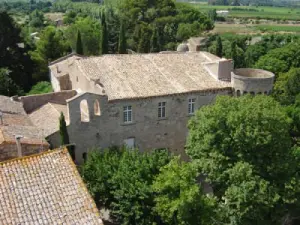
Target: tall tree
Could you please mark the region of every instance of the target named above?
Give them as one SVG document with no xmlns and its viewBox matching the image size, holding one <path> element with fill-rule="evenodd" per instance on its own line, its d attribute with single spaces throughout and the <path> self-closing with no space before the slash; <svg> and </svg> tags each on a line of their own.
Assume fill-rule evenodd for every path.
<svg viewBox="0 0 300 225">
<path fill-rule="evenodd" d="M 299 210 L 299 200 L 300 188 L 298 188 L 299 170 L 299 159 L 300 153 L 299 149 L 292 146 L 292 140 L 290 134 L 290 120 L 285 112 L 285 108 L 281 106 L 272 98 L 268 96 L 260 95 L 255 97 L 245 96 L 239 98 L 223 97 L 218 97 L 215 104 L 201 108 L 189 123 L 190 132 L 187 143 L 187 153 L 199 167 L 200 172 L 207 175 L 207 179 L 212 186 L 215 194 L 225 209 L 223 222 L 241 225 L 262 224 L 267 225 L 278 224 L 282 216 L 291 210 Z"/>
<path fill-rule="evenodd" d="M 66 145 L 70 143 L 69 141 L 69 137 L 66 124 L 65 118 L 63 113 L 61 111 L 61 114 L 59 120 L 59 129 L 60 135 L 61 145 Z"/>
<path fill-rule="evenodd" d="M 76 47 L 76 53 L 82 55 L 84 54 L 83 49 L 81 37 L 81 34 L 79 30 L 78 30 L 77 34 Z"/>
<path fill-rule="evenodd" d="M 237 68 L 238 61 L 237 54 L 237 46 L 236 41 L 233 41 L 231 45 L 231 57 L 234 62 L 234 68 Z"/>
<path fill-rule="evenodd" d="M 216 55 L 220 57 L 221 59 L 223 51 L 222 41 L 220 36 L 218 36 L 216 42 L 217 40 L 216 47 Z"/>
<path fill-rule="evenodd" d="M 12 81 L 23 90 L 28 91 L 32 83 L 32 71 L 34 67 L 32 62 L 26 51 L 28 50 L 25 43 L 25 48 L 19 47 L 19 43 L 24 43 L 20 36 L 20 30 L 16 24 L 15 24 L 13 19 L 7 12 L 0 10 L 0 68 L 6 68 L 10 71 L 9 76 Z M 14 92 L 18 90 L 10 90 Z"/>
<path fill-rule="evenodd" d="M 159 32 L 157 26 L 155 25 L 153 29 L 152 36 L 151 35 L 150 45 L 151 47 L 150 52 L 158 52 L 160 51 L 160 47 L 159 40 L 160 42 Z"/>
<path fill-rule="evenodd" d="M 153 183 L 153 187 L 155 195 L 155 210 L 166 224 L 172 224 L 183 225 L 187 224 L 192 225 L 203 225 L 212 224 L 211 217 L 214 217 L 213 208 L 215 208 L 215 202 L 213 198 L 207 197 L 203 194 L 201 186 L 197 183 L 198 173 L 197 168 L 191 163 L 181 162 L 179 158 L 173 158 L 170 163 L 163 167 Z"/>
<path fill-rule="evenodd" d="M 107 54 L 108 52 L 108 33 L 106 21 L 105 16 L 105 12 L 103 9 L 101 19 L 101 29 L 100 46 L 100 54 Z"/>
<path fill-rule="evenodd" d="M 125 30 L 123 22 L 122 21 L 120 28 L 119 38 L 118 47 L 118 53 L 121 54 L 126 54 L 126 43 Z"/>
</svg>

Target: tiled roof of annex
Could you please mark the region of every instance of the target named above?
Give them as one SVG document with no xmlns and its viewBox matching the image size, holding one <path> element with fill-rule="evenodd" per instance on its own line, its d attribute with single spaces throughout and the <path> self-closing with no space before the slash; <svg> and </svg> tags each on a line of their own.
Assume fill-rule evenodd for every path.
<svg viewBox="0 0 300 225">
<path fill-rule="evenodd" d="M 59 119 L 61 112 L 64 114 L 66 122 L 68 125 L 69 115 L 67 105 L 58 104 L 49 102 L 48 103 L 42 106 L 29 114 L 29 118 L 30 118 L 34 125 L 38 126 L 39 128 L 43 130 L 43 133 L 46 137 L 54 133 L 59 130 Z"/>
<path fill-rule="evenodd" d="M 91 225 L 102 224 L 101 218 L 94 202 L 84 184 L 67 150 L 55 150 L 7 161 L 0 163 L 0 224 L 6 225 L 13 224 L 87 224 Z"/>
<path fill-rule="evenodd" d="M 40 145 L 49 146 L 49 145 L 44 138 L 42 130 L 38 127 L 34 126 L 32 122 L 29 118 L 24 109 L 22 103 L 15 101 L 10 98 L 6 96 L 0 96 L 0 110 L 2 113 L 2 121 L 0 121 L 0 144 L 4 143 L 15 143 L 15 135 L 22 135 L 21 143 L 23 144 Z"/>
<path fill-rule="evenodd" d="M 104 88 L 109 100 L 142 98 L 203 91 L 230 89 L 232 84 L 229 82 L 218 80 L 209 74 L 205 67 L 205 64 L 220 61 L 221 59 L 207 52 L 186 52 L 182 53 L 174 52 L 161 53 L 141 54 L 136 54 L 114 55 L 110 54 L 96 57 L 82 57 L 74 56 L 67 59 L 56 64 L 51 65 L 50 69 L 55 72 L 54 67 L 61 68 L 62 74 L 66 72 L 66 63 L 70 66 L 76 66 L 77 70 L 83 75 L 94 81 Z"/>
</svg>

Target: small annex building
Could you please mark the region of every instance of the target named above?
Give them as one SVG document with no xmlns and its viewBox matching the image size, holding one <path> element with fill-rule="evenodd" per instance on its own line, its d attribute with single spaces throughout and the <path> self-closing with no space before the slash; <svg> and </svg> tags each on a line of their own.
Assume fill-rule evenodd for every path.
<svg viewBox="0 0 300 225">
<path fill-rule="evenodd" d="M 58 149 L 37 154 L 5 161 L 0 163 L 0 224 L 6 225 L 15 224 L 74 224 L 103 225 L 97 208 L 80 176 L 75 165 L 66 149 Z"/>
<path fill-rule="evenodd" d="M 4 96 L 0 96 L 0 161 L 6 160 L 22 156 L 25 156 L 38 153 L 49 149 L 49 145 L 45 138 L 41 129 L 33 124 L 23 107 L 22 102 L 15 101 L 15 100 L 9 97 Z M 17 142 L 16 137 L 19 137 L 21 151 L 18 151 Z"/>
</svg>

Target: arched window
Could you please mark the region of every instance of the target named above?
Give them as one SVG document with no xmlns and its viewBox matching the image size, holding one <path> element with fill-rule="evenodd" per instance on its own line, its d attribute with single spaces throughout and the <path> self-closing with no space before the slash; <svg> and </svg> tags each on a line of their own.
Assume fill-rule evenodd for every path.
<svg viewBox="0 0 300 225">
<path fill-rule="evenodd" d="M 88 105 L 87 100 L 83 100 L 80 102 L 80 106 L 81 120 L 83 122 L 89 122 L 90 120 Z"/>
<path fill-rule="evenodd" d="M 249 92 L 245 91 L 244 90 L 243 94 L 247 94 Z"/>
<path fill-rule="evenodd" d="M 101 114 L 99 102 L 97 99 L 94 101 L 94 114 L 98 116 L 102 115 Z"/>
<path fill-rule="evenodd" d="M 237 90 L 236 92 L 236 96 L 238 96 L 238 98 L 241 94 L 240 90 Z"/>
<path fill-rule="evenodd" d="M 253 91 L 249 93 L 253 96 L 255 95 L 255 92 L 254 93 Z"/>
<path fill-rule="evenodd" d="M 260 95 L 263 93 L 259 92 L 256 94 Z"/>
<path fill-rule="evenodd" d="M 264 93 L 266 96 L 268 94 L 266 90 Z"/>
</svg>

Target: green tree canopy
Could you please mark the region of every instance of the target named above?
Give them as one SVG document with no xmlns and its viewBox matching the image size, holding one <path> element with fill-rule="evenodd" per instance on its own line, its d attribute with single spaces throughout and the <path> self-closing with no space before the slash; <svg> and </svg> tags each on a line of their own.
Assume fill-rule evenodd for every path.
<svg viewBox="0 0 300 225">
<path fill-rule="evenodd" d="M 17 86 L 14 87 L 19 89 L 17 90 L 10 86 L 10 93 L 16 93 L 20 90 L 28 91 L 32 83 L 32 72 L 34 67 L 32 62 L 30 58 L 26 52 L 28 50 L 26 44 L 23 48 L 19 47 L 23 41 L 20 36 L 20 30 L 14 22 L 12 17 L 6 12 L 0 10 L 0 68 L 6 68 L 10 71 L 9 75 L 9 79 Z M 2 76 L 3 80 L 5 78 Z"/>
<path fill-rule="evenodd" d="M 222 57 L 223 51 L 222 41 L 220 36 L 217 37 L 216 51 L 216 55 L 220 57 Z"/>
<path fill-rule="evenodd" d="M 108 31 L 107 27 L 105 11 L 103 9 L 101 17 L 101 28 L 100 45 L 100 54 L 107 54 L 108 52 L 109 43 L 108 40 Z"/>
<path fill-rule="evenodd" d="M 128 53 L 126 51 L 126 43 L 125 30 L 124 23 L 121 23 L 119 36 L 118 49 L 118 53 L 120 54 L 124 54 Z"/>
<path fill-rule="evenodd" d="M 193 164 L 189 163 L 181 162 L 179 158 L 174 158 L 171 162 L 162 168 L 160 173 L 156 178 L 153 184 L 153 189 L 155 193 L 155 210 L 166 224 L 191 225 L 211 224 L 212 220 L 211 217 L 215 216 L 213 211 L 216 207 L 214 199 L 211 197 L 206 197 L 203 193 L 200 184 L 197 183 L 198 173 L 197 169 Z"/>
<path fill-rule="evenodd" d="M 91 55 L 98 55 L 99 53 L 99 42 L 101 33 L 101 29 L 100 22 L 97 20 L 90 17 L 84 17 L 86 18 L 78 17 L 77 16 L 75 23 L 68 27 L 66 31 L 65 30 L 65 35 L 68 40 L 69 41 L 72 48 L 72 49 L 76 50 L 77 39 L 78 31 L 80 31 L 81 40 L 82 44 L 83 54 L 88 56 Z"/>
<path fill-rule="evenodd" d="M 82 55 L 84 54 L 83 49 L 81 37 L 80 31 L 78 29 L 76 44 L 76 53 Z"/>
<path fill-rule="evenodd" d="M 93 151 L 88 154 L 87 160 L 81 168 L 81 173 L 90 191 L 93 195 L 97 204 L 103 204 L 110 209 L 112 214 L 120 224 L 152 224 L 159 221 L 157 215 L 154 211 L 154 197 L 151 185 L 159 172 L 160 168 L 167 164 L 171 160 L 168 152 L 163 150 L 159 151 L 154 151 L 147 153 L 143 153 L 137 150 L 127 149 L 112 149 L 101 151 L 97 150 Z"/>
<path fill-rule="evenodd" d="M 225 216 L 223 220 L 235 224 L 278 224 L 287 209 L 299 209 L 299 203 L 297 199 L 300 192 L 297 186 L 290 187 L 298 178 L 299 164 L 295 155 L 299 155 L 299 149 L 292 147 L 290 134 L 291 122 L 283 107 L 270 97 L 266 96 L 244 96 L 239 98 L 223 97 L 218 97 L 215 104 L 201 108 L 189 123 L 190 134 L 187 143 L 187 153 L 199 167 L 201 173 L 207 175 L 207 179 L 212 186 L 215 194 L 219 199 L 220 204 L 224 204 Z M 243 170 L 245 175 L 238 174 Z M 250 179 L 245 179 L 246 174 Z M 258 196 L 253 196 L 254 192 Z"/>
</svg>

